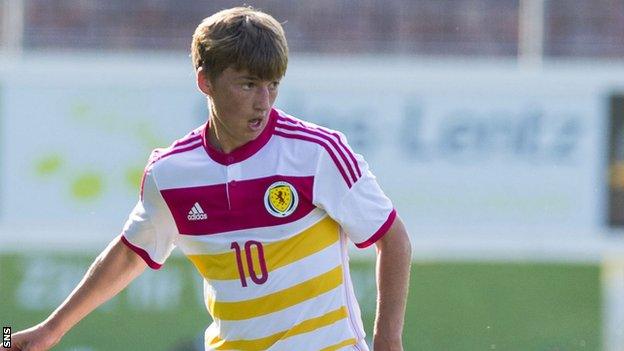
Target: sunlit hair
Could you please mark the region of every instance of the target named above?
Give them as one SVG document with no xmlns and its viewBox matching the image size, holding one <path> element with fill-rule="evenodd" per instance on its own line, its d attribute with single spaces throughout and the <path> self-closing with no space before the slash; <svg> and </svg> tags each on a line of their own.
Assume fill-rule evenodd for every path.
<svg viewBox="0 0 624 351">
<path fill-rule="evenodd" d="M 246 70 L 252 75 L 264 80 L 274 80 L 282 78 L 285 74 L 288 62 L 288 47 L 282 26 L 272 16 L 250 7 L 236 7 L 218 12 L 203 20 L 196 29 L 193 36 L 191 48 L 191 58 L 195 69 L 202 67 L 208 78 L 215 80 L 226 68 L 231 67 L 237 70 Z"/>
</svg>

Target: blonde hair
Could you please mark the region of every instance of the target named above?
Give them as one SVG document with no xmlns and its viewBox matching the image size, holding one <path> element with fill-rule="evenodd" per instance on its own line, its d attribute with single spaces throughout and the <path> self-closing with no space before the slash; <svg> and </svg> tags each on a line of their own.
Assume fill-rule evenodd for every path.
<svg viewBox="0 0 624 351">
<path fill-rule="evenodd" d="M 282 25 L 271 16 L 251 7 L 236 7 L 218 12 L 203 20 L 196 29 L 193 36 L 191 48 L 191 59 L 196 70 L 202 67 L 210 79 L 216 79 L 228 66 L 238 70 L 246 70 L 251 74 L 261 79 L 272 80 L 282 78 L 285 74 L 288 62 L 288 48 Z"/>
</svg>

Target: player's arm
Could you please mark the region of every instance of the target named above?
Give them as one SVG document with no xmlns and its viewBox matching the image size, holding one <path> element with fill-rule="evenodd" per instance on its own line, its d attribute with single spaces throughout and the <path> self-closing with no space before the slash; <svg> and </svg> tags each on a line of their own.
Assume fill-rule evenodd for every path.
<svg viewBox="0 0 624 351">
<path fill-rule="evenodd" d="M 113 297 L 144 271 L 146 264 L 141 258 L 121 241 L 119 236 L 112 241 L 108 246 L 94 261 L 81 281 L 60 306 L 45 320 L 37 325 L 13 335 L 13 350 L 26 350 L 31 351 L 48 350 L 60 341 L 64 334 L 68 331 L 83 318 L 96 308 Z"/>
<path fill-rule="evenodd" d="M 405 227 L 398 215 L 394 222 L 384 236 L 376 242 L 377 260 L 376 264 L 378 296 L 374 330 L 374 351 L 402 351 L 402 335 L 409 282 L 411 262 L 411 244 Z"/>
</svg>

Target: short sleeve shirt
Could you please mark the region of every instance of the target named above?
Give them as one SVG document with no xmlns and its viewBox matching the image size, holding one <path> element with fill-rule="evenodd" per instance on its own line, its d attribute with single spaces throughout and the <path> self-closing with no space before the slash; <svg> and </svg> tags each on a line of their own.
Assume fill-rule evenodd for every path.
<svg viewBox="0 0 624 351">
<path fill-rule="evenodd" d="M 386 233 L 397 215 L 392 204 L 380 188 L 363 157 L 353 152 L 343 134 L 293 117 L 275 108 L 267 118 L 267 124 L 259 137 L 228 154 L 221 153 L 206 142 L 207 125 L 201 126 L 167 148 L 155 150 L 151 155 L 143 178 L 141 196 L 124 227 L 122 240 L 153 268 L 160 268 L 175 247 L 179 247 L 203 277 L 206 305 L 214 321 L 205 334 L 206 349 L 321 350 L 367 350 L 360 314 L 348 270 L 347 246 L 349 241 L 362 248 L 371 245 Z"/>
</svg>

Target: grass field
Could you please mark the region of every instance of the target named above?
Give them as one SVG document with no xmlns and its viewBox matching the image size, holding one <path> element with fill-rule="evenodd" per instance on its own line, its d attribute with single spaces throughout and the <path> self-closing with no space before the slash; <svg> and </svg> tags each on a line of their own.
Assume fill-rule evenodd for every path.
<svg viewBox="0 0 624 351">
<path fill-rule="evenodd" d="M 432 262 L 413 265 L 404 339 L 406 351 L 478 351 L 485 350 L 526 351 L 601 350 L 601 325 L 600 270 L 598 266 L 569 264 L 456 263 Z M 193 350 L 209 320 L 201 300 L 201 283 L 189 262 L 180 257 L 173 257 L 161 271 L 146 273 L 119 296 L 88 317 L 69 333 L 57 349 L 86 351 L 105 350 Z M 94 255 L 39 254 L 34 255 L 8 254 L 0 255 L 0 322 L 17 330 L 43 318 L 60 302 L 82 275 Z M 372 262 L 352 261 L 351 267 L 369 336 L 372 328 L 374 309 L 374 268 Z"/>
<path fill-rule="evenodd" d="M 582 265 L 536 264 L 433 263 L 429 264 L 415 264 L 413 268 L 405 340 L 409 350 L 439 350 L 454 351 L 467 350 L 543 351 L 600 350 L 601 327 L 599 267 Z"/>
</svg>

